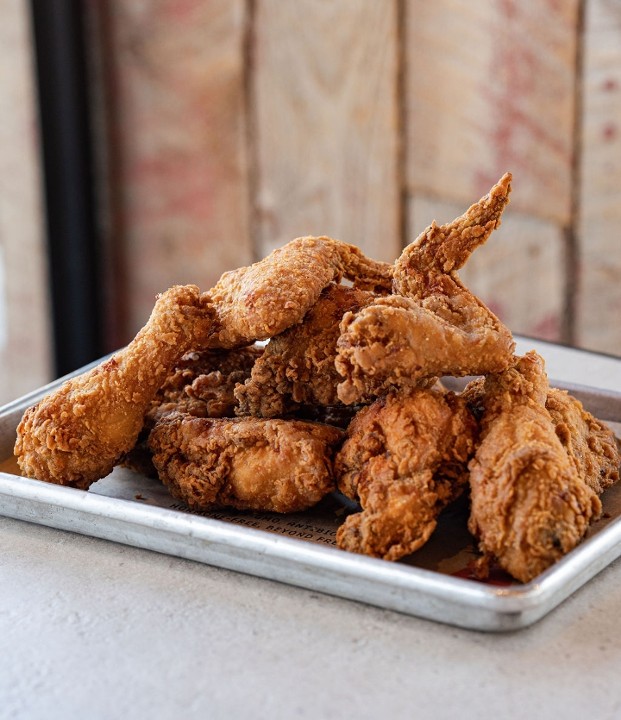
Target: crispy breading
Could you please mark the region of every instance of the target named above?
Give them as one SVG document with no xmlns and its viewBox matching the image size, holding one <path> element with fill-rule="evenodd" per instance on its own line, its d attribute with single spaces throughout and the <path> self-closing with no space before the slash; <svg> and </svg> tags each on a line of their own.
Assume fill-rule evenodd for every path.
<svg viewBox="0 0 621 720">
<path fill-rule="evenodd" d="M 333 451 L 343 434 L 338 428 L 308 422 L 250 418 L 224 419 L 197 418 L 181 413 L 172 413 L 161 418 L 151 433 L 149 443 L 160 478 L 174 496 L 196 510 L 219 507 L 271 511 L 282 513 L 308 509 L 334 489 L 332 462 Z"/>
<path fill-rule="evenodd" d="M 180 359 L 156 394 L 145 414 L 143 426 L 135 446 L 119 460 L 118 464 L 150 477 L 158 477 L 147 442 L 149 434 L 160 417 L 174 411 L 184 412 L 197 417 L 233 417 L 238 406 L 234 393 L 235 386 L 249 378 L 253 365 L 263 352 L 263 347 L 250 346 L 244 348 L 229 350 L 206 350 L 189 352 Z"/>
<path fill-rule="evenodd" d="M 486 378 L 484 387 L 481 443 L 470 465 L 471 509 L 469 529 L 478 539 L 480 548 L 486 558 L 495 558 L 503 569 L 519 580 L 527 583 L 576 546 L 584 536 L 591 521 L 601 514 L 601 503 L 596 493 L 580 476 L 559 439 L 546 405 L 549 389 L 543 361 L 534 351 L 518 360 L 514 367 Z"/>
<path fill-rule="evenodd" d="M 176 286 L 159 296 L 148 322 L 128 346 L 89 372 L 68 380 L 57 390 L 26 411 L 18 427 L 15 454 L 24 475 L 58 484 L 86 488 L 93 482 L 109 474 L 120 457 L 134 446 L 142 427 L 144 415 L 159 388 L 182 355 L 193 348 L 207 343 L 214 326 L 214 313 L 208 294 L 201 295 L 196 286 Z"/>
<path fill-rule="evenodd" d="M 340 548 L 390 560 L 396 560 L 420 548 L 429 538 L 436 526 L 439 513 L 447 504 L 460 495 L 467 483 L 467 462 L 474 452 L 477 427 L 464 402 L 452 393 L 428 389 L 418 389 L 408 392 L 392 393 L 360 411 L 348 428 L 347 438 L 334 463 L 338 487 L 345 495 L 361 504 L 362 512 L 350 515 L 337 532 L 337 542 Z"/>
<path fill-rule="evenodd" d="M 343 379 L 338 388 L 339 398 L 346 403 L 359 402 L 387 392 L 392 388 L 417 386 L 421 381 L 440 373 L 457 376 L 498 372 L 509 366 L 514 350 L 514 343 L 510 332 L 487 307 L 464 286 L 456 272 L 500 224 L 500 217 L 509 199 L 511 175 L 507 173 L 486 196 L 449 224 L 440 226 L 434 223 L 406 248 L 394 265 L 394 295 L 380 298 L 356 313 L 346 313 L 341 324 L 336 367 Z"/>
<path fill-rule="evenodd" d="M 239 414 L 249 414 L 259 417 L 277 417 L 294 411 L 303 405 L 333 406 L 339 404 L 337 389 L 339 378 L 335 368 L 336 344 L 339 334 L 339 323 L 345 312 L 359 309 L 373 301 L 376 295 L 372 292 L 330 283 L 300 324 L 271 339 L 260 359 L 254 365 L 250 378 L 235 390 L 235 395 L 239 401 Z"/>
<path fill-rule="evenodd" d="M 266 340 L 301 322 L 308 311 L 317 301 L 323 289 L 331 283 L 345 277 L 361 288 L 390 290 L 393 269 L 390 264 L 369 259 L 357 247 L 326 237 L 309 237 L 294 239 L 253 265 L 224 273 L 214 288 L 210 290 L 220 323 L 219 331 L 210 339 L 210 347 L 230 348 L 247 345 L 257 340 Z"/>
<path fill-rule="evenodd" d="M 621 456 L 618 442 L 612 430 L 584 409 L 581 403 L 565 391 L 551 388 L 546 399 L 546 407 L 554 424 L 556 433 L 566 451 L 578 474 L 598 495 L 618 481 L 621 462 Z"/>
</svg>

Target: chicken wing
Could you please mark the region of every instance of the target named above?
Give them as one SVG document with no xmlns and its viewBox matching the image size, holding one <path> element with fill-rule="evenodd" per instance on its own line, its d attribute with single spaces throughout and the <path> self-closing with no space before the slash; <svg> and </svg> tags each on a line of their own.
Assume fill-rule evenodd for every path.
<svg viewBox="0 0 621 720">
<path fill-rule="evenodd" d="M 419 549 L 429 538 L 436 526 L 439 513 L 447 504 L 460 495 L 467 483 L 467 463 L 474 452 L 477 426 L 463 401 L 452 393 L 428 389 L 416 389 L 412 391 L 389 394 L 359 412 L 348 428 L 347 438 L 335 461 L 338 488 L 348 497 L 361 503 L 362 512 L 350 515 L 336 533 L 339 548 L 391 560 L 396 560 Z"/>
<path fill-rule="evenodd" d="M 576 546 L 584 536 L 590 523 L 601 514 L 601 503 L 596 493 L 578 474 L 558 436 L 546 405 L 549 388 L 543 361 L 534 351 L 518 360 L 514 367 L 486 378 L 482 403 L 482 440 L 474 458 L 470 464 L 471 505 L 469 529 L 479 539 L 479 547 L 484 554 L 483 565 L 490 558 L 496 558 L 501 567 L 518 580 L 528 582 Z"/>
<path fill-rule="evenodd" d="M 336 344 L 339 334 L 339 324 L 345 312 L 357 310 L 373 301 L 377 295 L 372 292 L 330 283 L 314 306 L 308 312 L 302 323 L 271 339 L 262 356 L 254 365 L 250 378 L 234 392 L 239 401 L 241 414 L 249 414 L 259 417 L 277 417 L 293 411 L 302 405 L 334 406 L 338 404 L 337 389 L 339 378 L 335 368 Z"/>
<path fill-rule="evenodd" d="M 282 513 L 307 510 L 334 489 L 332 459 L 335 446 L 341 440 L 342 432 L 334 427 L 298 421 L 270 420 L 252 418 L 220 419 L 197 418 L 180 413 L 172 413 L 161 418 L 151 433 L 149 443 L 160 478 L 174 496 L 194 509 L 227 508 L 270 511 Z"/>
<path fill-rule="evenodd" d="M 268 339 L 301 322 L 307 312 L 317 301 L 323 289 L 332 281 L 338 281 L 343 277 L 350 279 L 356 287 L 372 290 L 378 289 L 386 292 L 390 290 L 392 279 L 392 268 L 391 264 L 370 260 L 357 247 L 326 237 L 303 237 L 292 241 L 251 266 L 224 273 L 211 292 L 220 323 L 219 331 L 210 339 L 210 347 L 231 348 L 250 344 L 255 341 Z"/>
<path fill-rule="evenodd" d="M 181 356 L 192 348 L 207 344 L 214 325 L 214 312 L 208 295 L 201 295 L 196 286 L 176 286 L 159 296 L 148 322 L 128 346 L 89 372 L 66 381 L 59 389 L 26 411 L 18 428 L 15 453 L 22 472 L 27 476 L 63 485 L 69 485 L 85 489 L 93 482 L 107 475 L 121 456 L 134 446 L 143 423 L 143 417 L 157 391 Z"/>
<path fill-rule="evenodd" d="M 487 307 L 462 284 L 456 272 L 479 245 L 483 244 L 498 225 L 509 196 L 511 175 L 506 173 L 485 197 L 448 225 L 439 226 L 434 223 L 406 248 L 395 264 L 393 288 L 395 295 L 380 298 L 356 313 L 346 313 L 341 324 L 341 335 L 337 344 L 336 368 L 343 379 L 338 388 L 339 398 L 346 403 L 356 402 L 376 396 L 395 387 L 411 387 L 437 374 L 458 376 L 499 372 L 508 367 L 513 355 L 514 343 L 510 332 Z"/>
</svg>

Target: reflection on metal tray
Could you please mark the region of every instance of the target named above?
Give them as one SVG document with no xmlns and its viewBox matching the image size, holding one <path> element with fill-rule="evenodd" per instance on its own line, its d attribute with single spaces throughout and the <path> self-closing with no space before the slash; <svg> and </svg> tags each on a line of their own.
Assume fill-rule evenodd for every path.
<svg viewBox="0 0 621 720">
<path fill-rule="evenodd" d="M 24 409 L 62 382 L 56 382 L 0 409 L 0 515 L 144 548 L 323 592 L 430 619 L 478 630 L 511 630 L 527 626 L 542 617 L 621 554 L 621 486 L 612 488 L 603 495 L 604 517 L 593 525 L 585 542 L 529 584 L 518 584 L 499 574 L 486 584 L 470 578 L 468 569 L 476 553 L 466 526 L 467 510 L 465 503 L 456 503 L 441 516 L 437 530 L 426 546 L 399 564 L 340 551 L 335 544 L 335 533 L 349 509 L 337 495 L 331 496 L 314 509 L 303 513 L 283 516 L 268 513 L 192 512 L 170 497 L 165 488 L 156 481 L 121 468 L 93 485 L 88 492 L 21 478 L 12 453 L 16 428 Z M 589 410 L 610 423 L 617 435 L 621 434 L 621 394 L 571 387 Z"/>
</svg>

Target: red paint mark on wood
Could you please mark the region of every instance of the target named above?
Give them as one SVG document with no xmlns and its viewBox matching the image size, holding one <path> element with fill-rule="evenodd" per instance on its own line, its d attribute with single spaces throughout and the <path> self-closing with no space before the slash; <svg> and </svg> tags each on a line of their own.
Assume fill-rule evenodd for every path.
<svg viewBox="0 0 621 720">
<path fill-rule="evenodd" d="M 532 171 L 532 160 L 523 148 L 532 144 L 549 148 L 553 153 L 569 162 L 568 146 L 552 127 L 542 123 L 540 116 L 528 112 L 534 106 L 531 99 L 537 92 L 537 75 L 540 61 L 532 48 L 517 37 L 514 29 L 521 7 L 513 0 L 500 0 L 499 7 L 501 15 L 499 26 L 494 38 L 491 73 L 500 81 L 482 89 L 482 94 L 486 96 L 496 120 L 487 136 L 492 151 L 493 165 L 484 171 L 474 168 L 474 182 L 481 193 L 509 169 L 519 176 L 521 169 L 527 177 Z M 552 3 L 551 9 L 561 16 L 561 8 Z"/>
<path fill-rule="evenodd" d="M 196 14 L 202 4 L 202 0 L 175 0 L 162 6 L 163 13 L 171 20 L 183 23 L 193 18 Z"/>
<path fill-rule="evenodd" d="M 560 317 L 555 313 L 551 313 L 546 315 L 542 318 L 531 328 L 530 332 L 537 338 L 548 340 L 558 340 L 560 336 Z"/>
<path fill-rule="evenodd" d="M 604 140 L 608 142 L 615 140 L 618 134 L 618 127 L 613 123 L 607 123 L 602 130 L 602 135 Z"/>
<path fill-rule="evenodd" d="M 493 299 L 486 300 L 486 304 L 489 310 L 501 320 L 506 317 L 504 305 L 500 300 L 492 298 Z"/>
<path fill-rule="evenodd" d="M 515 0 L 500 0 L 499 5 L 500 9 L 503 15 L 507 20 L 511 20 L 515 18 L 517 14 L 517 8 Z"/>
</svg>

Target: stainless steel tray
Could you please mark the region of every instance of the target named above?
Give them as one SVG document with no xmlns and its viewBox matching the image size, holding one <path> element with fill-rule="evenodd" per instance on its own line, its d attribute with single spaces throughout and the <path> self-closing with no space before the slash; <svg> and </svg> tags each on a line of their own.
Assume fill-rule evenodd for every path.
<svg viewBox="0 0 621 720">
<path fill-rule="evenodd" d="M 611 488 L 603 497 L 605 516 L 593 526 L 586 541 L 555 565 L 528 584 L 517 584 L 498 578 L 488 585 L 468 578 L 468 566 L 475 555 L 466 527 L 467 508 L 458 504 L 444 513 L 430 542 L 406 561 L 394 563 L 352 554 L 336 549 L 334 535 L 347 509 L 336 497 L 329 498 L 316 509 L 297 515 L 228 512 L 192 513 L 173 499 L 158 482 L 121 468 L 93 485 L 88 492 L 53 485 L 20 477 L 12 454 L 16 428 L 24 409 L 61 383 L 63 378 L 0 409 L 0 515 L 135 546 L 375 605 L 388 609 L 476 630 L 503 631 L 526 627 L 545 615 L 621 554 L 621 487 Z M 586 407 L 611 424 L 618 436 L 621 432 L 621 394 L 563 384 L 581 398 Z"/>
</svg>

